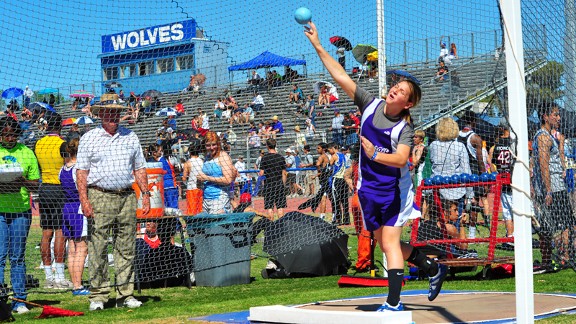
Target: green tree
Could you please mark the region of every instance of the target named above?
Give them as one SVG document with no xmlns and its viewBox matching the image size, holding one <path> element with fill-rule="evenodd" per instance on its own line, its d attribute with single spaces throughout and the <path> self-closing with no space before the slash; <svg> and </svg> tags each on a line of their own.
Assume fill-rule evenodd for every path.
<svg viewBox="0 0 576 324">
<path fill-rule="evenodd" d="M 564 92 L 561 88 L 563 85 L 561 78 L 564 71 L 564 67 L 562 63 L 554 61 L 550 61 L 543 67 L 537 71 L 534 72 L 528 79 L 526 83 L 527 95 L 527 105 L 529 109 L 532 107 L 538 107 L 543 102 L 551 102 L 556 100 L 563 96 Z"/>
</svg>

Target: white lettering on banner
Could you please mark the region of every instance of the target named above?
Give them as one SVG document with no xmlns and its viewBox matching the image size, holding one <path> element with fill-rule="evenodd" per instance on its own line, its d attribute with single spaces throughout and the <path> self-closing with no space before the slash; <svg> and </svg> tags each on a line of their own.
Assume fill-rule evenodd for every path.
<svg viewBox="0 0 576 324">
<path fill-rule="evenodd" d="M 148 40 L 143 36 L 145 36 L 144 34 L 144 30 L 140 30 L 139 33 L 140 41 L 140 45 L 143 46 L 148 45 L 150 44 L 149 40 Z"/>
<path fill-rule="evenodd" d="M 112 43 L 115 51 L 119 50 L 120 49 L 125 49 L 127 34 L 125 34 L 121 35 L 111 36 Z"/>
<path fill-rule="evenodd" d="M 171 31 L 173 35 L 171 36 L 172 40 L 176 41 L 178 40 L 182 40 L 184 36 L 184 34 L 182 30 L 183 29 L 183 25 L 179 23 L 178 23 L 171 26 Z"/>
<path fill-rule="evenodd" d="M 127 37 L 127 43 L 128 47 L 133 48 L 139 45 L 139 36 L 137 32 L 130 32 Z"/>
<path fill-rule="evenodd" d="M 156 43 L 157 33 L 158 35 L 158 31 L 156 28 L 152 30 L 148 29 L 147 32 L 148 38 L 151 44 L 152 44 Z"/>
<path fill-rule="evenodd" d="M 159 28 L 159 41 L 162 43 L 170 41 L 170 35 L 169 30 L 170 32 L 170 26 L 163 26 Z"/>
<path fill-rule="evenodd" d="M 183 39 L 185 35 L 183 29 L 184 27 L 182 23 L 174 23 L 176 24 L 157 27 L 149 29 L 143 29 L 139 31 L 133 31 L 126 34 L 114 35 L 110 36 L 114 51 L 123 50 L 128 46 L 128 48 L 133 48 L 141 46 L 151 45 L 173 41 L 178 41 Z"/>
</svg>

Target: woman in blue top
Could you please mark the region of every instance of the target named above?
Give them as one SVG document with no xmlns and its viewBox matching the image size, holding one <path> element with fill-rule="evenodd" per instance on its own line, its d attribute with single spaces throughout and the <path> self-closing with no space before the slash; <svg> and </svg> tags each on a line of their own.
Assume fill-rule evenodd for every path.
<svg viewBox="0 0 576 324">
<path fill-rule="evenodd" d="M 230 187 L 237 175 L 237 171 L 233 165 L 230 156 L 222 150 L 220 138 L 214 131 L 208 131 L 205 136 L 206 158 L 203 165 L 202 172 L 198 174 L 197 179 L 200 181 L 205 181 L 204 185 L 203 204 L 203 211 L 212 214 L 219 214 L 231 212 L 229 192 Z"/>
<path fill-rule="evenodd" d="M 420 213 L 413 208 L 413 188 L 407 164 L 413 142 L 413 130 L 409 109 L 417 105 L 421 97 L 421 91 L 418 85 L 410 80 L 405 80 L 392 87 L 385 98 L 377 99 L 356 84 L 338 62 L 330 56 L 320 43 L 316 26 L 311 21 L 304 31 L 324 65 L 336 82 L 362 111 L 361 134 L 360 173 L 357 188 L 366 230 L 374 231 L 374 235 L 385 254 L 388 264 L 389 292 L 386 303 L 379 307 L 377 311 L 400 311 L 404 309 L 400 299 L 400 295 L 404 272 L 404 260 L 407 260 L 424 270 L 430 276 L 429 301 L 434 300 L 440 291 L 443 282 L 447 274 L 447 267 L 436 263 L 408 244 L 400 242 L 402 227 L 408 219 Z"/>
</svg>

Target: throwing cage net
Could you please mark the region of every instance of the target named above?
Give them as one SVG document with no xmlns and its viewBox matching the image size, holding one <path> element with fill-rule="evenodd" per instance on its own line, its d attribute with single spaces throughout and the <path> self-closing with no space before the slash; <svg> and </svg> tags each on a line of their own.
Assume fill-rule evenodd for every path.
<svg viewBox="0 0 576 324">
<path fill-rule="evenodd" d="M 173 1 L 118 1 L 109 4 L 48 1 L 39 4 L 25 1 L 7 3 L 2 17 L 1 52 L 2 124 L 0 216 L 0 244 L 17 243 L 1 261 L 5 279 L 9 272 L 19 274 L 10 285 L 16 298 L 25 297 L 26 290 L 69 289 L 82 294 L 82 287 L 93 287 L 93 294 L 106 294 L 111 285 L 129 295 L 133 285 L 180 284 L 214 286 L 249 283 L 255 267 L 268 277 L 344 274 L 353 262 L 358 271 L 370 266 L 369 233 L 362 226 L 361 207 L 355 194 L 359 156 L 366 158 L 358 147 L 361 111 L 328 73 L 291 13 L 298 7 L 277 1 L 264 5 L 259 2 L 181 3 Z M 449 9 L 429 0 L 411 3 L 387 1 L 383 11 L 386 67 L 378 65 L 377 2 L 321 1 L 310 5 L 323 47 L 343 66 L 351 79 L 374 96 L 380 97 L 379 77 L 388 89 L 407 77 L 422 87 L 422 102 L 411 111 L 415 132 L 409 166 L 413 178 L 415 199 L 424 214 L 404 230 L 403 239 L 456 268 L 512 262 L 514 254 L 511 194 L 515 188 L 510 176 L 518 149 L 507 103 L 506 60 L 514 56 L 507 49 L 497 1 L 452 4 Z M 574 266 L 574 179 L 573 52 L 572 48 L 574 9 L 559 1 L 524 1 L 522 6 L 527 100 L 532 157 L 523 163 L 533 171 L 534 233 L 534 256 L 540 263 L 535 271 L 551 272 Z M 348 244 L 359 248 L 349 254 Z"/>
</svg>

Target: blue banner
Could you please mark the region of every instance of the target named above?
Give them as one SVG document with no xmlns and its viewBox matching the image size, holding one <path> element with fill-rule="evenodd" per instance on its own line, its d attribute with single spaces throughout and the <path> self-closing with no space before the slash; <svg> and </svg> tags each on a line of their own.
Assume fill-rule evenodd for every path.
<svg viewBox="0 0 576 324">
<path fill-rule="evenodd" d="M 106 53 L 117 52 L 134 49 L 142 47 L 167 44 L 173 42 L 178 42 L 196 37 L 196 23 L 194 19 L 150 27 L 137 30 L 102 36 L 102 53 Z"/>
</svg>

